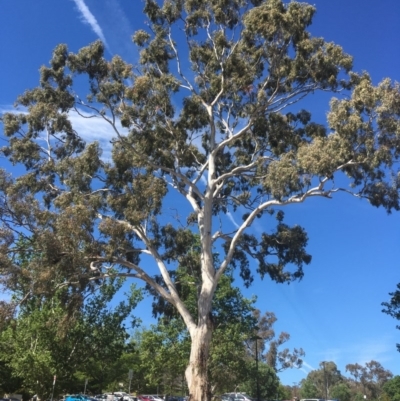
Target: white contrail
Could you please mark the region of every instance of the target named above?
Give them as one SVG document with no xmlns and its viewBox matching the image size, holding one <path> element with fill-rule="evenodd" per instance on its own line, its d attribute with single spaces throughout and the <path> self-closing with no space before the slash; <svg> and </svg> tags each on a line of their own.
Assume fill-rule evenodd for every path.
<svg viewBox="0 0 400 401">
<path fill-rule="evenodd" d="M 306 362 L 303 360 L 302 366 L 305 367 L 310 370 L 314 370 L 314 368 Z M 304 370 L 306 374 L 307 372 L 308 374 L 308 372 Z"/>
<path fill-rule="evenodd" d="M 237 229 L 238 228 L 241 226 L 238 224 L 237 224 L 233 216 L 230 212 L 231 211 L 227 211 L 226 214 L 229 219 Z"/>
<path fill-rule="evenodd" d="M 82 22 L 87 23 L 92 29 L 104 44 L 108 49 L 108 45 L 102 30 L 94 15 L 91 12 L 83 0 L 73 0 L 81 14 L 82 18 Z"/>
</svg>

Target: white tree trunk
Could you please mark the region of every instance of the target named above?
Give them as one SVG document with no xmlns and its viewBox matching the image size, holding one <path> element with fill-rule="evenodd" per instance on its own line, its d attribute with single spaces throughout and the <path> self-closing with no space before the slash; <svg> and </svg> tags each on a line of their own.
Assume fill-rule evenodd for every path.
<svg viewBox="0 0 400 401">
<path fill-rule="evenodd" d="M 191 349 L 189 365 L 186 370 L 186 378 L 189 390 L 189 401 L 208 401 L 211 399 L 210 384 L 208 381 L 208 373 L 207 368 L 212 332 L 212 328 L 208 317 L 205 322 L 196 328 L 191 335 Z"/>
</svg>

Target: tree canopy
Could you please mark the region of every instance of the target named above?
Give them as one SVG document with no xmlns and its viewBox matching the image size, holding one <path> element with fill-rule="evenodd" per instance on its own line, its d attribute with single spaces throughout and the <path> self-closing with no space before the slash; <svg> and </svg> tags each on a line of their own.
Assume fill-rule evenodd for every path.
<svg viewBox="0 0 400 401">
<path fill-rule="evenodd" d="M 391 390 L 395 389 L 395 381 L 392 388 L 389 384 L 392 380 L 393 374 L 382 366 L 379 362 L 372 360 L 362 365 L 355 363 L 350 363 L 346 365 L 346 371 L 351 377 L 343 376 L 334 362 L 330 361 L 320 363 L 320 369 L 311 371 L 301 383 L 300 393 L 302 398 L 320 398 L 339 399 L 345 401 L 366 399 L 377 400 L 381 399 L 385 392 L 386 384 Z"/>
<path fill-rule="evenodd" d="M 384 393 L 388 396 L 390 400 L 395 401 L 399 401 L 400 399 L 400 376 L 396 376 L 386 382 L 383 387 Z"/>
<path fill-rule="evenodd" d="M 383 312 L 387 314 L 392 317 L 398 321 L 400 320 L 400 283 L 398 284 L 397 285 L 397 290 L 389 294 L 391 297 L 389 302 L 384 302 L 383 301 L 382 306 L 384 306 Z M 400 353 L 400 344 L 397 344 L 397 348 Z M 395 327 L 400 330 L 400 324 Z"/>
<path fill-rule="evenodd" d="M 72 54 L 64 43 L 57 46 L 48 66 L 40 67 L 40 86 L 26 91 L 17 100 L 18 111 L 1 116 L 7 144 L 1 152 L 17 169 L 0 171 L 0 262 L 1 284 L 14 290 L 23 279 L 27 282 L 25 297 L 65 287 L 65 297 L 79 305 L 85 292 L 93 290 L 108 278 L 118 276 L 142 280 L 165 302 L 173 306 L 181 316 L 191 337 L 191 353 L 186 375 L 192 400 L 207 400 L 211 393 L 206 377 L 212 329 L 212 300 L 221 277 L 236 269 L 247 286 L 258 277 L 282 283 L 300 279 L 311 257 L 306 250 L 308 238 L 305 228 L 285 224 L 283 209 L 313 197 L 330 198 L 341 192 L 367 200 L 374 206 L 383 206 L 388 212 L 399 209 L 399 180 L 397 166 L 400 148 L 400 87 L 387 78 L 375 87 L 368 73 L 358 74 L 352 71 L 352 58 L 339 46 L 311 35 L 308 29 L 315 12 L 314 6 L 294 1 L 286 4 L 279 0 L 145 0 L 144 11 L 149 25 L 133 34 L 133 42 L 142 49 L 137 66 L 128 65 L 118 55 L 107 61 L 102 42 L 96 42 Z M 303 98 L 321 91 L 348 95 L 332 99 L 326 127 L 313 121 L 311 112 L 300 107 Z M 186 266 L 196 290 L 197 313 L 193 314 L 179 295 L 179 275 L 173 274 L 178 265 Z M 102 121 L 109 127 L 110 138 L 91 141 L 75 127 L 78 115 L 88 123 Z M 18 263 L 21 253 L 34 255 L 25 267 Z M 198 252 L 191 251 L 196 237 L 200 238 Z M 250 229 L 257 218 L 263 230 Z"/>
<path fill-rule="evenodd" d="M 141 298 L 141 293 L 133 288 L 123 301 L 111 309 L 109 303 L 122 284 L 121 280 L 116 280 L 103 286 L 96 295 L 89 298 L 80 310 L 74 310 L 73 316 L 69 316 L 69 311 L 62 302 L 62 294 L 58 293 L 50 299 L 44 299 L 33 297 L 21 307 L 17 314 L 0 333 L 0 364 L 7 374 L 3 376 L 8 383 L 0 383 L 0 388 L 8 392 L 23 391 L 31 396 L 35 394 L 42 398 L 51 396 L 51 384 L 53 376 L 57 375 L 57 389 L 56 394 L 70 392 L 80 392 L 85 378 L 96 381 L 99 385 L 98 391 L 112 380 L 116 362 L 127 349 L 128 333 L 126 327 L 130 318 L 133 326 L 138 322 L 130 314 Z M 14 384 L 19 380 L 20 386 Z M 81 381 L 77 380 L 81 374 Z"/>
</svg>

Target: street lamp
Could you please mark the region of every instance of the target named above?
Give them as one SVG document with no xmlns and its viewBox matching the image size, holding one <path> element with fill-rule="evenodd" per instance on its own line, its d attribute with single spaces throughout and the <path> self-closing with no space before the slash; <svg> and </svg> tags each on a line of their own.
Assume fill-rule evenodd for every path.
<svg viewBox="0 0 400 401">
<path fill-rule="evenodd" d="M 294 394 L 293 397 L 294 398 L 298 399 L 297 398 L 298 394 L 298 384 L 297 382 L 293 382 L 293 389 L 292 393 Z"/>
<path fill-rule="evenodd" d="M 257 397 L 257 401 L 261 400 L 260 399 L 259 377 L 258 370 L 258 340 L 262 340 L 263 338 L 259 336 L 256 335 L 252 337 L 251 340 L 255 341 L 255 353 L 256 371 L 256 385 Z"/>
</svg>

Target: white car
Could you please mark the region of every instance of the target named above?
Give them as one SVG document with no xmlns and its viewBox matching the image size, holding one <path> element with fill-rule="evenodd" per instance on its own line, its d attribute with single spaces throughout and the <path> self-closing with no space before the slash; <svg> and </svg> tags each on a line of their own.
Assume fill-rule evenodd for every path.
<svg viewBox="0 0 400 401">
<path fill-rule="evenodd" d="M 161 396 L 155 395 L 145 395 L 145 397 L 152 401 L 164 401 L 163 398 L 159 397 Z"/>
<path fill-rule="evenodd" d="M 228 396 L 235 401 L 254 401 L 254 399 L 246 394 L 244 393 L 227 393 L 223 395 L 226 396 Z"/>
<path fill-rule="evenodd" d="M 128 393 L 124 392 L 114 392 L 114 399 L 111 401 L 119 401 L 122 397 L 123 399 L 123 401 L 133 401 L 133 397 L 131 397 Z"/>
</svg>

